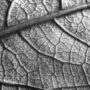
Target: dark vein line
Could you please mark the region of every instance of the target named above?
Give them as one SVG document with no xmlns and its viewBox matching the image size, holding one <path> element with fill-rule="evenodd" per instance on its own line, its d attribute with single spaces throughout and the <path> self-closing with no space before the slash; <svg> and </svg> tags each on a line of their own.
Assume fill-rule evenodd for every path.
<svg viewBox="0 0 90 90">
<path fill-rule="evenodd" d="M 6 85 L 19 87 L 30 88 L 32 89 L 30 90 L 43 90 L 45 89 L 36 88 L 32 86 L 24 85 L 11 83 L 4 82 L 0 82 L 0 85 Z M 1 90 L 1 89 L 0 88 L 0 90 Z"/>
<path fill-rule="evenodd" d="M 90 89 L 90 85 L 85 85 L 77 86 L 73 86 L 63 87 L 55 88 L 43 89 L 38 88 L 31 86 L 18 84 L 10 83 L 4 82 L 0 82 L 0 85 L 6 85 L 18 87 L 31 88 L 31 90 L 56 90 L 65 89 L 76 88 L 89 87 Z"/>
<path fill-rule="evenodd" d="M 49 15 L 42 16 L 38 18 L 33 19 L 26 22 L 22 23 L 12 26 L 10 26 L 0 31 L 0 37 L 9 36 L 7 35 L 12 34 L 18 31 L 20 31 L 26 29 L 28 27 L 43 23 L 44 22 L 46 22 L 52 20 L 57 17 L 58 17 L 72 13 L 76 12 L 77 11 L 84 10 L 82 9 L 90 8 L 90 3 L 88 3 L 84 4 L 75 6 L 72 8 L 67 9 L 63 10 L 62 10 L 48 14 Z"/>
<path fill-rule="evenodd" d="M 6 0 L 7 4 L 7 9 L 5 13 L 5 18 L 4 16 L 5 20 L 4 25 L 6 27 L 8 27 L 7 22 L 8 12 L 10 8 L 11 4 L 12 3 L 8 0 Z"/>
</svg>

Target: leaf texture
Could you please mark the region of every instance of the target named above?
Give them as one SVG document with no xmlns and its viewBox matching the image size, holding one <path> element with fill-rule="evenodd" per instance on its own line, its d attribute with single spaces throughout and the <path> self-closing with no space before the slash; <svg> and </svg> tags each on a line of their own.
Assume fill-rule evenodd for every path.
<svg viewBox="0 0 90 90">
<path fill-rule="evenodd" d="M 85 18 L 83 17 L 81 12 L 75 12 L 74 14 L 68 16 L 64 16 L 55 20 L 55 22 L 53 21 L 48 22 L 33 26 L 33 27 L 26 28 L 26 30 L 17 33 L 13 35 L 11 35 L 2 39 L 0 47 L 0 54 L 1 58 L 0 65 L 0 81 L 3 83 L 11 84 L 9 85 L 2 85 L 1 90 L 29 90 L 29 86 L 30 86 L 42 89 L 47 89 L 52 88 L 50 89 L 59 88 L 62 90 L 88 90 L 90 89 L 89 84 L 90 86 L 90 59 L 89 61 L 90 53 L 89 54 L 90 50 L 89 44 L 85 41 L 88 44 L 82 43 L 80 40 L 83 39 L 77 36 L 80 39 L 79 41 L 75 38 L 77 37 L 72 37 L 73 31 L 69 34 L 65 32 L 65 30 L 69 31 L 67 27 L 65 26 L 66 24 L 69 28 L 69 25 L 73 24 L 78 23 L 82 23 L 82 18 Z M 34 18 L 36 18 L 59 10 L 60 8 L 60 0 L 13 0 L 8 13 L 7 22 L 8 26 L 10 26 L 30 20 Z M 85 3 L 87 2 L 83 0 L 62 0 L 62 7 L 63 9 L 70 8 L 74 5 Z M 72 20 L 72 16 L 75 16 L 74 18 L 78 18 L 75 15 L 77 15 L 81 19 L 75 19 L 75 22 L 76 23 L 72 22 L 70 24 L 62 21 L 66 20 Z M 83 10 L 82 12 L 85 12 L 89 10 Z M 10 85 L 14 83 L 14 86 Z M 22 86 L 28 86 L 26 87 L 20 87 Z M 81 27 L 84 26 L 85 25 L 81 25 Z M 85 21 L 89 21 L 87 20 L 85 19 Z M 70 29 L 72 29 L 73 30 L 71 26 Z"/>
</svg>

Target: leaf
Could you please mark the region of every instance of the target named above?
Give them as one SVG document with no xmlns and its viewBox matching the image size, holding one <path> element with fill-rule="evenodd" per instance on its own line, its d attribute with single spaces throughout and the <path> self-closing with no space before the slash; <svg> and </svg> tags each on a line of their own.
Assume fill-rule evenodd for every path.
<svg viewBox="0 0 90 90">
<path fill-rule="evenodd" d="M 68 90 L 68 88 L 80 90 L 80 87 L 85 87 L 87 90 L 90 82 L 89 77 L 90 76 L 89 69 L 90 69 L 89 58 L 90 54 L 89 53 L 89 47 L 85 44 L 79 41 L 71 35 L 63 31 L 63 29 L 58 26 L 55 22 L 51 21 L 52 22 L 48 22 L 28 28 L 25 30 L 4 38 L 2 40 L 3 47 L 1 46 L 4 50 L 1 50 L 2 56 L 2 64 L 3 68 L 1 72 L 4 72 L 3 78 L 1 78 L 1 82 L 3 82 L 9 84 L 11 83 L 15 85 L 26 86 L 30 86 L 38 88 L 45 89 L 52 88 L 52 89 L 60 87 L 63 90 L 66 88 L 66 90 Z M 14 25 L 28 20 L 32 20 L 34 18 L 54 12 L 59 10 L 60 1 L 58 0 L 13 0 L 12 4 L 8 13 L 8 17 L 7 20 L 8 26 Z M 69 2 L 72 4 L 73 0 Z M 85 61 L 86 62 L 88 63 L 86 65 Z M 73 88 L 70 87 L 75 87 Z"/>
</svg>

